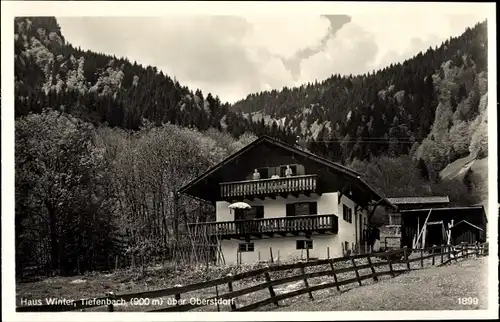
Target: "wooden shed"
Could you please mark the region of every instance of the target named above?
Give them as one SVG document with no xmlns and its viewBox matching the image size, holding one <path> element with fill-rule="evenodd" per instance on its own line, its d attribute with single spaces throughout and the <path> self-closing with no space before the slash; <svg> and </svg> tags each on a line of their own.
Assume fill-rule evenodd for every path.
<svg viewBox="0 0 500 322">
<path fill-rule="evenodd" d="M 470 243 L 486 241 L 486 236 L 487 220 L 484 206 L 457 207 L 437 208 L 406 210 L 401 210 L 401 246 L 406 246 L 412 248 L 423 246 L 423 247 L 435 245 L 450 244 L 455 245 L 464 242 Z"/>
</svg>

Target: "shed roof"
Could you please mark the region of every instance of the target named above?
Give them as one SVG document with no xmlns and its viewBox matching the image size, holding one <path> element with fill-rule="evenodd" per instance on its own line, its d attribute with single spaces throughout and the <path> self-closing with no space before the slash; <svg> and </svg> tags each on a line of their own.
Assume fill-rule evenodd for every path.
<svg viewBox="0 0 500 322">
<path fill-rule="evenodd" d="M 428 197 L 397 197 L 387 198 L 391 203 L 396 205 L 411 204 L 424 204 L 445 203 L 449 203 L 450 201 L 448 196 L 430 196 Z"/>
</svg>

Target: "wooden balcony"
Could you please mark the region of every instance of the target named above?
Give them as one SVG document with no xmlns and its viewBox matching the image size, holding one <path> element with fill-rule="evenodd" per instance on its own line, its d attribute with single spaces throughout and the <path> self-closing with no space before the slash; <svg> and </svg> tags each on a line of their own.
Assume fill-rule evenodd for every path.
<svg viewBox="0 0 500 322">
<path fill-rule="evenodd" d="M 297 236 L 301 234 L 309 235 L 316 234 L 336 234 L 338 231 L 338 217 L 333 214 L 321 215 L 297 216 L 235 221 L 213 222 L 189 224 L 189 228 L 193 234 L 205 234 L 212 237 L 217 237 L 220 239 L 229 239 L 233 238 L 237 239 L 274 237 Z"/>
<path fill-rule="evenodd" d="M 253 198 L 264 199 L 265 197 L 269 197 L 275 199 L 278 195 L 286 198 L 289 195 L 297 196 L 301 193 L 308 195 L 311 193 L 318 193 L 317 188 L 317 175 L 303 175 L 299 176 L 285 177 L 273 179 L 265 179 L 242 181 L 220 183 L 220 190 L 222 199 L 229 200 L 247 199 L 252 200 Z"/>
</svg>

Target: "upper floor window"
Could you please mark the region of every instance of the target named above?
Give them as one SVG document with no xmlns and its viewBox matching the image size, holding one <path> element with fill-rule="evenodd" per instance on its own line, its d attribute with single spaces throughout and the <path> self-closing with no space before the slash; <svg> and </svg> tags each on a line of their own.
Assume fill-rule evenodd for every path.
<svg viewBox="0 0 500 322">
<path fill-rule="evenodd" d="M 291 203 L 286 205 L 286 216 L 295 216 L 312 215 L 316 215 L 317 213 L 317 202 L 302 202 L 300 203 Z"/>
<path fill-rule="evenodd" d="M 260 219 L 264 218 L 264 206 L 258 205 L 260 206 L 252 206 L 251 208 L 247 209 L 235 209 L 235 220 L 247 220 Z"/>
<path fill-rule="evenodd" d="M 352 209 L 349 207 L 345 205 L 343 205 L 343 219 L 347 222 L 352 223 Z"/>
</svg>

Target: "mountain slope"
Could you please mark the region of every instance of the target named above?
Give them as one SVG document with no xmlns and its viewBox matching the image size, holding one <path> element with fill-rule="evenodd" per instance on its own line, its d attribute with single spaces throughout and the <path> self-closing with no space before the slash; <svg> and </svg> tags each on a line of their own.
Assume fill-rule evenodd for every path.
<svg viewBox="0 0 500 322">
<path fill-rule="evenodd" d="M 222 103 L 218 97 L 211 94 L 204 95 L 200 90 L 192 91 L 156 68 L 132 63 L 126 59 L 79 49 L 66 42 L 56 19 L 52 17 L 24 17 L 15 19 L 15 61 L 16 117 L 26 115 L 30 112 L 38 112 L 47 107 L 58 109 L 95 124 L 107 123 L 109 126 L 137 130 L 145 118 L 157 125 L 168 122 L 187 127 L 195 127 L 201 130 L 205 130 L 211 127 L 226 131 L 237 137 L 248 130 L 257 134 L 272 134 L 286 141 L 294 140 L 290 132 L 267 126 L 260 122 L 253 122 L 231 111 L 228 103 Z"/>
<path fill-rule="evenodd" d="M 396 155 L 414 153 L 420 143 L 432 132 L 437 137 L 429 141 L 446 142 L 443 127 L 448 130 L 446 135 L 458 137 L 468 131 L 475 132 L 477 125 L 471 130 L 471 124 L 481 112 L 479 108 L 481 98 L 486 95 L 487 45 L 486 21 L 466 30 L 460 37 L 447 39 L 440 47 L 432 48 L 400 64 L 391 65 L 377 72 L 356 76 L 333 75 L 322 82 L 311 83 L 296 87 L 251 94 L 231 107 L 235 111 L 248 115 L 277 120 L 309 141 L 311 150 L 344 161 L 355 158 L 364 159 L 382 154 Z M 463 146 L 469 147 L 473 133 L 467 133 L 464 139 L 454 147 L 460 151 L 445 152 L 449 158 L 454 159 L 465 154 Z M 434 167 L 441 168 L 445 165 L 440 161 Z M 433 142 L 426 142 L 428 147 Z"/>
</svg>

